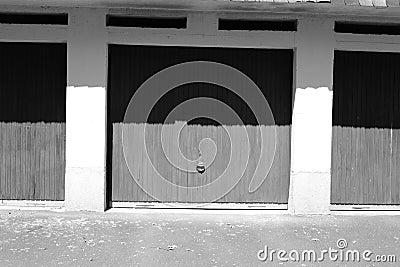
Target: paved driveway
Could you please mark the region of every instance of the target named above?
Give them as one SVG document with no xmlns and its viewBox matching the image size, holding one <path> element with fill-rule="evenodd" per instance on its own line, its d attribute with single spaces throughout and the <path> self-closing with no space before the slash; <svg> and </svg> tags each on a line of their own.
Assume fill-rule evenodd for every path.
<svg viewBox="0 0 400 267">
<path fill-rule="evenodd" d="M 396 261 L 400 261 L 400 216 L 311 216 L 226 214 L 190 212 L 176 214 L 170 213 L 120 213 L 112 212 L 100 213 L 0 210 L 0 266 L 55 266 L 59 265 L 76 266 L 288 266 L 399 266 L 399 263 L 379 263 L 373 261 L 380 255 L 387 256 L 385 260 L 392 260 L 390 255 L 396 255 Z M 350 260 L 357 252 L 360 256 L 360 263 L 346 261 L 346 254 Z M 261 261 L 265 256 L 265 247 L 268 247 L 268 259 Z M 313 259 L 313 251 L 317 260 Z M 363 254 L 368 261 L 363 260 Z"/>
</svg>

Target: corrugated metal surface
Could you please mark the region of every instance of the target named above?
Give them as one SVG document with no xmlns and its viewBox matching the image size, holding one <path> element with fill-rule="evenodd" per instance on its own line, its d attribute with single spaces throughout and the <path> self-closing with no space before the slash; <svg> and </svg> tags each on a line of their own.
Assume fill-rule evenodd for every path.
<svg viewBox="0 0 400 267">
<path fill-rule="evenodd" d="M 48 200 L 64 200 L 65 153 L 65 118 L 66 84 L 66 44 L 28 43 L 0 43 L 0 184 L 0 199 Z"/>
<path fill-rule="evenodd" d="M 275 162 L 267 182 L 254 194 L 248 194 L 248 180 L 243 181 L 233 191 L 220 201 L 227 202 L 256 202 L 287 203 L 288 195 L 290 152 L 290 133 L 292 101 L 293 50 L 242 49 L 226 48 L 203 48 L 111 45 L 109 49 L 108 110 L 108 164 L 108 179 L 108 188 L 112 192 L 111 201 L 151 201 L 135 183 L 128 170 L 121 149 L 121 125 L 126 107 L 136 89 L 148 78 L 162 69 L 179 63 L 191 61 L 213 61 L 233 66 L 247 75 L 259 86 L 269 103 L 274 114 L 275 120 L 280 127 L 276 127 L 278 135 L 279 146 Z M 154 108 L 147 122 L 155 125 L 163 122 L 167 114 L 178 104 L 188 99 L 201 96 L 216 98 L 224 102 L 236 111 L 241 117 L 245 125 L 257 125 L 254 115 L 244 101 L 228 90 L 218 86 L 204 83 L 195 83 L 177 87 L 165 95 Z M 199 147 L 197 138 L 203 132 L 208 130 L 207 126 L 192 126 L 194 133 L 187 138 L 187 155 L 194 153 L 193 148 Z M 160 163 L 175 182 L 181 181 L 190 184 L 201 180 L 195 178 L 179 179 L 181 175 L 189 177 L 187 172 L 171 176 L 172 170 Z M 196 201 L 189 196 L 176 196 L 172 191 L 165 195 L 164 201 L 174 201 L 191 202 Z M 222 156 L 221 160 L 209 174 L 215 174 L 226 165 Z M 140 179 L 150 179 L 146 174 L 146 166 L 139 165 L 143 170 L 143 175 Z M 214 127 L 216 136 L 223 127 Z M 206 120 L 197 120 L 202 125 L 210 123 Z M 230 125 L 230 121 L 219 121 L 224 125 Z M 221 148 L 220 154 L 228 153 Z M 133 121 L 133 123 L 144 123 L 144 121 Z M 152 147 L 156 146 L 158 142 L 153 142 Z M 161 157 L 156 159 L 161 162 Z"/>
<path fill-rule="evenodd" d="M 351 52 L 335 51 L 334 80 L 333 135 L 332 156 L 332 194 L 331 203 L 336 204 L 400 204 L 400 169 L 398 165 L 400 154 L 398 138 L 400 126 L 400 54 L 390 53 L 360 52 Z"/>
</svg>

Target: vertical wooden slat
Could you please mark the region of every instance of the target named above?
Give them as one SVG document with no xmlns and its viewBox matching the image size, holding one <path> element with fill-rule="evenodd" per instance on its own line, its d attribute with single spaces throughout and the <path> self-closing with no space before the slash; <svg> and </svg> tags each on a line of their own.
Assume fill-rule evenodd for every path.
<svg viewBox="0 0 400 267">
<path fill-rule="evenodd" d="M 17 188 L 16 185 L 16 137 L 16 123 L 12 123 L 10 136 L 11 138 L 11 144 L 10 148 L 11 152 L 10 159 L 10 171 L 11 169 L 9 181 L 10 179 L 10 189 L 11 197 L 12 199 L 16 199 Z"/>
<path fill-rule="evenodd" d="M 19 198 L 21 194 L 20 189 L 21 191 L 21 186 L 20 165 L 20 160 L 21 142 L 21 138 L 20 140 L 21 134 L 21 130 L 19 125 L 18 124 L 14 124 L 14 131 L 13 135 L 14 147 L 13 145 L 14 164 L 13 168 L 14 172 L 13 179 L 14 195 L 14 199 L 19 199 Z"/>
<path fill-rule="evenodd" d="M 22 126 L 21 137 L 21 172 L 22 190 L 21 188 L 22 194 L 22 198 L 25 199 L 27 195 L 27 189 L 28 181 L 26 167 L 29 163 L 29 159 L 28 159 L 27 155 L 29 152 L 27 148 L 27 134 L 30 125 L 26 124 Z"/>
<path fill-rule="evenodd" d="M 390 196 L 390 163 L 391 157 L 390 144 L 391 140 L 390 139 L 390 129 L 382 129 L 382 144 L 383 142 L 382 151 L 382 175 L 383 183 L 381 195 L 381 202 L 385 204 L 390 204 L 390 200 L 389 202 Z"/>
<path fill-rule="evenodd" d="M 117 197 L 118 192 L 117 188 L 118 174 L 118 166 L 119 162 L 117 160 L 117 127 L 118 127 L 116 123 L 112 124 L 113 131 L 112 136 L 113 134 L 112 147 L 112 174 L 111 174 L 113 178 L 112 181 L 112 193 L 111 191 L 112 196 L 116 199 L 115 200 L 119 199 Z"/>
<path fill-rule="evenodd" d="M 175 153 L 180 156 L 180 150 L 182 153 L 186 152 L 186 142 L 182 142 L 181 140 L 187 140 L 187 129 L 185 126 L 181 131 L 180 133 L 182 136 L 179 141 L 179 145 L 175 148 Z M 178 182 L 180 186 L 185 187 L 187 186 L 187 174 L 186 172 L 181 170 L 177 170 L 178 176 Z M 182 189 L 179 195 L 178 202 L 186 202 L 187 200 L 187 195 L 184 189 Z M 178 156 L 178 166 L 183 166 L 183 162 L 181 158 L 181 157 Z M 179 134 L 178 130 L 176 133 Z"/>
<path fill-rule="evenodd" d="M 120 174 L 122 183 L 121 184 L 120 191 L 121 197 L 124 201 L 125 200 L 127 199 L 128 189 L 128 185 L 131 179 L 123 179 L 124 176 L 127 175 L 127 168 L 126 164 L 122 164 L 121 165 Z M 120 159 L 122 163 L 126 162 L 125 161 L 123 147 L 123 145 L 121 141 L 120 146 Z M 120 128 L 120 133 L 118 133 L 122 136 L 123 134 L 124 128 Z M 122 138 L 120 139 L 122 142 Z"/>
<path fill-rule="evenodd" d="M 122 128 L 120 127 L 119 126 L 117 134 L 118 138 L 117 148 L 118 154 L 118 160 L 119 162 L 118 167 L 119 165 L 118 174 L 119 184 L 118 189 L 118 193 L 119 199 L 122 199 L 123 201 L 124 191 L 123 193 L 124 187 L 123 172 L 124 164 L 122 152 L 122 141 L 121 137 L 122 133 Z"/>
<path fill-rule="evenodd" d="M 131 125 L 129 125 L 129 133 L 130 133 L 129 137 L 131 138 L 133 146 L 134 146 L 137 153 L 133 155 L 131 155 L 133 160 L 133 168 L 138 169 L 137 166 L 141 165 L 141 148 L 139 145 L 139 138 L 133 138 L 138 135 L 137 134 L 138 128 L 134 127 Z M 144 179 L 141 171 L 139 169 L 139 171 L 136 176 L 135 178 L 134 176 L 135 183 L 132 184 L 134 184 L 136 189 L 135 188 L 134 193 L 129 199 L 138 199 L 138 201 L 143 201 L 143 189 L 142 191 L 143 179 Z M 125 177 L 121 177 L 122 179 Z"/>
<path fill-rule="evenodd" d="M 21 131 L 20 139 L 21 139 L 20 159 L 20 169 L 21 191 L 20 189 L 21 194 L 20 196 L 22 200 L 26 198 L 26 187 L 27 183 L 25 167 L 27 163 L 27 159 L 26 156 L 27 152 L 26 141 L 26 136 L 27 128 L 30 126 L 26 124 L 24 125 L 20 125 Z"/>
<path fill-rule="evenodd" d="M 396 197 L 393 201 L 395 202 L 393 203 L 400 203 L 400 129 L 395 129 L 397 130 L 393 130 L 393 162 L 392 175 L 393 183 L 397 189 L 394 194 L 396 195 Z"/>
<path fill-rule="evenodd" d="M 49 179 L 49 191 L 48 200 L 50 200 L 54 199 L 55 189 L 55 184 L 54 186 L 55 178 L 53 173 L 54 169 L 54 152 L 53 154 L 54 148 L 53 138 L 54 134 L 53 129 L 54 124 L 52 122 L 50 126 L 48 129 L 48 163 L 49 167 L 48 171 Z"/>
<path fill-rule="evenodd" d="M 349 182 L 348 165 L 348 152 L 350 152 L 346 149 L 344 149 L 343 152 L 341 160 L 341 165 L 343 166 L 342 173 L 343 177 L 345 177 L 344 183 L 342 185 L 340 193 L 341 195 L 341 199 L 346 202 L 347 200 L 346 198 L 349 186 Z M 348 144 L 349 146 L 348 137 L 348 133 L 347 129 L 343 129 L 342 134 L 343 140 L 345 140 L 346 141 L 341 144 L 343 145 Z"/>
<path fill-rule="evenodd" d="M 29 176 L 29 183 L 28 185 L 29 189 L 29 193 L 28 195 L 29 199 L 34 199 L 35 195 L 35 183 L 36 171 L 35 166 L 36 168 L 35 162 L 36 156 L 35 158 L 36 152 L 36 127 L 34 127 L 32 123 L 31 125 L 30 138 L 30 160 L 29 171 L 30 169 Z"/>
<path fill-rule="evenodd" d="M 36 138 L 37 146 L 36 148 L 37 152 L 35 157 L 36 165 L 35 169 L 36 173 L 35 180 L 35 199 L 39 200 L 42 199 L 43 195 L 43 175 L 44 177 L 43 172 L 42 147 L 43 138 L 42 133 L 41 122 L 36 129 L 37 133 Z"/>
<path fill-rule="evenodd" d="M 139 174 L 142 179 L 142 181 L 141 185 L 145 188 L 147 184 L 149 177 L 147 174 L 147 161 L 143 162 L 143 156 L 145 156 L 145 150 L 142 144 L 144 136 L 144 129 L 145 125 L 143 124 L 139 124 L 136 131 L 137 136 L 140 136 L 140 138 L 135 139 L 138 149 L 139 147 L 138 154 L 141 157 L 138 157 L 137 165 L 138 163 L 137 167 L 140 173 Z M 147 193 L 142 190 L 140 190 L 141 197 L 142 201 L 147 201 Z M 134 127 L 134 125 L 131 126 Z"/>
<path fill-rule="evenodd" d="M 332 151 L 332 161 L 331 192 L 331 203 L 338 203 L 339 201 L 339 194 L 333 192 L 339 192 L 340 188 L 340 179 L 338 179 L 338 176 L 341 170 L 340 169 L 340 143 L 338 142 L 339 134 L 340 133 L 338 127 L 334 126 L 333 129 L 332 135 L 334 143 L 334 148 Z"/>
<path fill-rule="evenodd" d="M 391 133 L 391 150 L 392 156 L 390 159 L 390 197 L 391 195 L 390 201 L 395 203 L 399 201 L 399 183 L 400 175 L 397 171 L 398 157 L 397 143 L 398 143 L 397 137 L 398 139 L 398 130 L 392 130 Z"/>
<path fill-rule="evenodd" d="M 138 166 L 142 165 L 142 148 L 140 145 L 140 141 L 144 141 L 137 136 L 137 133 L 140 133 L 140 127 L 136 128 L 132 127 L 132 125 L 126 126 L 125 126 L 121 123 L 120 122 L 120 127 L 127 127 L 131 130 L 129 132 L 133 135 L 128 137 L 131 141 L 132 139 L 133 147 L 135 147 L 136 154 L 130 155 L 128 156 L 132 157 L 133 163 L 135 169 L 139 169 L 137 167 Z M 145 196 L 141 186 L 143 186 L 145 177 L 143 176 L 143 172 L 140 168 L 138 173 L 136 178 L 135 176 L 135 181 L 137 182 L 136 195 L 132 196 L 131 198 L 135 199 L 135 197 L 139 201 L 143 201 L 145 200 Z M 120 176 L 119 179 L 126 179 L 128 178 L 124 177 Z M 134 177 L 130 177 L 131 180 Z"/>
<path fill-rule="evenodd" d="M 49 196 L 48 196 L 50 200 L 55 199 L 56 199 L 56 194 L 57 188 L 56 181 L 57 183 L 57 178 L 55 174 L 55 124 L 51 122 L 51 125 L 49 133 L 49 141 L 50 145 L 49 146 L 49 169 L 50 187 L 51 192 Z"/>
<path fill-rule="evenodd" d="M 152 149 L 148 147 L 144 147 L 142 150 L 142 162 L 144 166 L 144 171 L 145 171 L 143 175 L 145 188 L 152 188 L 152 183 L 151 168 L 151 164 L 148 159 L 148 149 Z M 145 145 L 149 145 L 149 140 L 151 140 L 153 135 L 152 127 L 146 127 L 144 124 L 142 129 L 139 130 L 143 131 L 144 137 L 146 141 Z M 146 201 L 150 201 L 150 197 L 144 191 L 144 200 Z M 146 130 L 143 129 L 147 128 L 146 129 Z"/>
<path fill-rule="evenodd" d="M 376 162 L 377 154 L 375 132 L 370 130 L 371 131 L 368 131 L 370 135 L 370 139 L 369 154 L 369 159 L 368 157 L 369 163 L 369 193 L 370 193 L 368 197 L 367 204 L 369 204 L 375 202 L 376 196 L 376 189 L 379 185 L 379 180 L 376 174 L 377 169 Z"/>
<path fill-rule="evenodd" d="M 197 150 L 199 143 L 196 137 L 196 130 L 197 132 L 200 126 L 196 125 L 194 125 L 192 126 L 187 127 L 188 131 L 187 148 L 186 152 L 185 157 L 190 160 L 193 156 L 195 152 L 193 151 Z M 188 199 L 187 201 L 192 203 L 196 201 L 192 189 L 195 186 L 196 180 L 203 178 L 197 173 L 192 173 L 188 171 L 187 173 L 188 175 L 187 187 L 188 189 Z"/>
<path fill-rule="evenodd" d="M 153 174 L 155 170 L 159 169 L 158 163 L 159 153 L 162 153 L 161 148 L 161 139 L 159 135 L 160 125 L 161 124 L 155 124 L 151 126 L 152 131 L 152 135 L 148 137 L 148 141 L 151 142 L 150 149 L 151 150 L 147 151 L 146 156 L 149 160 L 149 167 Z M 154 176 L 152 180 L 151 178 L 149 181 L 151 183 L 151 187 L 155 190 L 157 196 L 161 196 L 161 201 L 165 201 L 164 200 L 163 196 L 165 192 L 165 187 L 158 186 L 154 181 L 155 181 Z M 149 195 L 149 201 L 153 200 L 151 195 L 150 197 Z"/>
<path fill-rule="evenodd" d="M 120 133 L 119 133 L 121 137 L 120 144 L 120 153 L 122 162 L 121 167 L 122 167 L 120 175 L 120 178 L 123 182 L 123 190 L 121 193 L 121 199 L 125 200 L 129 199 L 132 194 L 133 190 L 134 181 L 133 177 L 131 177 L 128 166 L 125 161 L 129 159 L 127 158 L 125 159 L 123 143 L 122 142 L 122 137 L 125 133 L 123 132 L 128 132 L 128 137 L 131 130 L 130 127 L 123 127 L 125 128 L 120 127 Z M 128 179 L 124 179 L 124 177 L 128 177 Z"/>
<path fill-rule="evenodd" d="M 64 185 L 65 168 L 65 164 L 63 160 L 64 158 L 59 154 L 62 154 L 66 151 L 59 152 L 60 148 L 61 150 L 59 143 L 59 139 L 64 140 L 65 137 L 63 133 L 62 128 L 62 126 L 64 125 L 56 123 L 54 129 L 55 133 L 54 140 L 54 147 L 55 163 L 54 161 L 55 167 L 55 171 L 54 171 L 56 178 L 55 187 L 56 185 L 55 192 L 55 198 L 60 200 L 64 199 L 64 195 L 63 191 L 65 184 Z"/>
<path fill-rule="evenodd" d="M 123 144 L 124 143 L 120 142 L 120 154 L 122 162 L 126 164 L 121 164 L 122 170 L 121 168 L 120 178 L 123 183 L 121 194 L 122 199 L 127 200 L 125 199 L 129 199 L 129 195 L 130 189 L 128 188 L 132 187 L 133 182 L 134 178 L 130 176 L 129 169 L 126 163 Z M 123 127 L 120 128 L 120 133 L 121 137 L 123 136 L 123 132 L 125 131 L 130 132 L 130 127 L 121 128 Z M 128 177 L 128 179 L 124 179 L 124 177 Z"/>
<path fill-rule="evenodd" d="M 145 141 L 142 140 L 138 140 L 138 145 L 141 146 L 141 161 L 143 165 L 143 182 L 144 188 L 151 188 L 151 183 L 150 185 L 151 177 L 149 171 L 149 163 L 147 159 L 147 149 L 140 143 Z M 146 125 L 141 125 L 139 129 L 139 136 L 141 136 L 141 138 L 146 138 L 145 140 L 149 140 L 152 133 L 150 127 L 145 130 Z M 143 200 L 145 201 L 149 201 L 149 198 L 147 194 L 143 190 Z"/>
<path fill-rule="evenodd" d="M 124 176 L 127 175 L 127 177 L 130 177 L 129 182 L 127 186 L 131 188 L 128 193 L 126 197 L 127 201 L 128 200 L 132 198 L 132 196 L 136 196 L 138 194 L 138 190 L 141 190 L 138 185 L 138 184 L 137 180 L 141 178 L 139 177 L 132 177 L 132 176 L 130 172 L 134 170 L 129 170 L 128 166 L 129 165 L 125 164 L 125 172 Z M 135 128 L 130 126 L 125 128 L 125 130 L 129 132 L 127 136 L 131 136 L 131 137 L 135 136 L 134 133 Z M 132 155 L 134 161 L 137 161 L 138 159 L 137 155 Z M 124 177 L 121 177 L 121 179 L 124 179 Z"/>
<path fill-rule="evenodd" d="M 30 199 L 32 198 L 31 181 L 33 177 L 32 176 L 32 167 L 31 167 L 33 159 L 32 155 L 33 147 L 32 141 L 33 129 L 33 125 L 29 124 L 27 131 L 26 141 L 27 145 L 26 158 L 27 156 L 26 167 L 26 196 L 29 200 Z"/>
<path fill-rule="evenodd" d="M 366 161 L 362 159 L 364 159 L 367 154 L 368 156 L 366 148 L 367 149 L 365 134 L 365 130 L 364 128 L 360 128 L 359 130 L 358 128 L 359 136 L 358 134 L 359 142 L 359 147 L 357 156 L 357 160 L 359 167 L 358 172 L 361 177 L 362 178 L 358 179 L 358 184 L 360 193 L 357 199 L 358 203 L 363 203 L 365 197 L 368 193 L 367 186 L 366 188 L 367 183 L 366 182 L 368 178 L 367 171 L 368 169 L 366 165 Z"/>
<path fill-rule="evenodd" d="M 6 148 L 7 146 L 6 153 L 6 187 L 7 189 L 6 194 L 10 200 L 11 199 L 12 199 L 13 194 L 12 193 L 12 186 L 11 182 L 12 178 L 12 170 L 11 166 L 12 158 L 12 136 L 13 124 L 9 123 L 6 128 Z"/>
<path fill-rule="evenodd" d="M 277 144 L 279 151 L 279 155 L 280 161 L 279 168 L 279 172 L 278 177 L 279 175 L 278 184 L 278 190 L 276 190 L 277 194 L 276 195 L 277 203 L 287 203 L 287 195 L 279 192 L 288 192 L 287 181 L 289 180 L 284 178 L 289 176 L 289 173 L 286 173 L 287 176 L 285 177 L 285 173 L 290 169 L 289 163 L 290 159 L 288 152 L 289 146 L 288 148 L 288 143 L 290 139 L 288 134 L 289 130 L 289 126 L 277 126 L 278 131 L 277 132 Z"/>
<path fill-rule="evenodd" d="M 136 182 L 134 178 L 132 177 L 131 176 L 130 171 L 126 162 L 129 159 L 125 159 L 125 156 L 124 159 L 125 163 L 124 172 L 124 176 L 130 177 L 132 179 L 129 179 L 126 186 L 128 187 L 126 188 L 127 192 L 125 198 L 125 199 L 129 199 L 136 194 L 137 189 L 136 188 Z M 132 127 L 128 127 L 124 129 L 127 131 L 128 131 L 128 136 L 132 136 Z M 124 155 L 124 151 L 122 151 L 123 153 L 123 157 Z"/>
<path fill-rule="evenodd" d="M 355 166 L 354 175 L 355 176 L 359 175 L 362 171 L 360 156 L 361 154 L 362 156 L 361 149 L 361 145 L 362 147 L 361 140 L 361 129 L 356 129 L 355 134 L 355 153 L 354 164 Z M 362 201 L 363 193 L 362 179 L 358 179 L 354 177 L 355 181 L 354 185 L 355 185 L 354 191 L 357 193 L 354 196 L 353 201 L 356 202 Z"/>
<path fill-rule="evenodd" d="M 31 188 L 32 188 L 32 199 L 36 199 L 35 200 L 39 199 L 39 189 L 38 189 L 40 173 L 40 167 L 39 163 L 40 153 L 40 133 L 38 125 L 35 125 L 37 126 L 32 129 L 34 129 L 34 133 L 32 142 L 33 144 L 33 154 L 32 159 L 33 157 L 32 164 L 32 172 L 33 176 Z"/>
<path fill-rule="evenodd" d="M 43 153 L 44 165 L 44 188 L 43 199 L 48 199 L 51 189 L 49 173 L 49 127 L 44 127 L 43 131 L 44 133 Z"/>
<path fill-rule="evenodd" d="M 364 202 L 368 199 L 369 193 L 369 178 L 370 180 L 369 171 L 370 165 L 368 160 L 369 158 L 369 153 L 370 141 L 368 137 L 367 129 L 363 128 L 360 129 L 361 133 L 361 139 L 362 143 L 361 148 L 361 154 L 359 159 L 361 163 L 362 167 L 360 183 L 361 183 L 362 189 L 361 191 L 363 192 L 362 198 L 359 203 L 366 203 Z"/>
<path fill-rule="evenodd" d="M 35 142 L 37 143 L 36 150 L 35 160 L 36 164 L 35 169 L 36 174 L 35 177 L 35 186 L 34 184 L 35 198 L 36 200 L 40 200 L 42 197 L 42 180 L 43 176 L 42 159 L 42 135 L 41 122 L 36 129 L 36 138 Z"/>
<path fill-rule="evenodd" d="M 4 159 L 4 165 L 3 163 L 4 169 L 4 188 L 3 193 L 4 191 L 4 197 L 10 196 L 9 195 L 9 184 L 8 179 L 10 171 L 9 166 L 9 159 L 10 155 L 9 150 L 9 137 L 8 139 L 9 133 L 9 127 L 6 126 L 8 125 L 4 125 L 4 139 L 3 143 Z"/>
<path fill-rule="evenodd" d="M 346 181 L 347 177 L 345 175 L 346 167 L 344 163 L 345 163 L 345 151 L 347 151 L 342 148 L 345 144 L 345 142 L 343 142 L 344 138 L 344 135 L 345 131 L 343 131 L 342 127 L 338 127 L 338 148 L 340 152 L 336 158 L 338 159 L 338 173 L 336 177 L 339 179 L 338 184 L 338 191 L 336 192 L 331 192 L 333 193 L 337 193 L 338 197 L 337 198 L 339 202 L 336 203 L 340 203 L 340 201 L 345 201 L 345 195 Z"/>
<path fill-rule="evenodd" d="M 14 128 L 14 123 L 10 123 L 10 125 L 8 135 L 9 140 L 8 141 L 9 145 L 8 150 L 9 148 L 8 165 L 8 171 L 9 171 L 7 179 L 8 185 L 8 193 L 10 197 L 10 199 L 14 199 L 15 193 L 15 186 L 12 184 L 16 182 L 13 178 L 15 174 L 15 167 L 14 169 L 15 163 L 15 156 L 14 149 L 15 145 L 14 132 L 15 126 Z"/>
<path fill-rule="evenodd" d="M 349 131 L 348 134 L 348 140 L 350 145 L 349 148 L 349 157 L 347 161 L 348 172 L 349 182 L 348 188 L 347 201 L 352 202 L 354 202 L 355 197 L 358 192 L 357 192 L 356 188 L 356 184 L 357 180 L 355 176 L 355 165 L 356 157 L 355 153 L 356 135 L 356 131 Z"/>
<path fill-rule="evenodd" d="M 382 180 L 380 174 L 380 165 L 379 167 L 380 161 L 380 144 L 379 133 L 379 129 L 373 131 L 373 152 L 374 152 L 372 160 L 373 171 L 373 175 L 372 178 L 375 179 L 374 187 L 372 189 L 373 194 L 372 195 L 372 201 L 376 203 L 378 203 L 378 196 L 382 186 Z"/>
<path fill-rule="evenodd" d="M 5 145 L 6 135 L 4 123 L 1 123 L 0 121 L 0 146 L 1 144 L 0 151 L 0 199 L 4 199 L 6 191 L 6 187 L 5 172 L 6 171 L 5 166 L 5 160 L 6 156 L 5 153 L 5 149 L 6 143 Z"/>
<path fill-rule="evenodd" d="M 163 160 L 163 165 L 166 171 L 167 178 L 168 178 L 171 183 L 171 184 L 166 192 L 167 196 L 171 196 L 172 202 L 176 202 L 178 200 L 177 195 L 178 189 L 175 185 L 177 181 L 176 176 L 174 172 L 175 167 L 168 168 L 169 162 L 167 162 L 167 158 L 165 158 L 165 163 Z M 173 127 L 171 127 L 171 124 L 166 124 L 168 125 L 163 125 L 163 128 L 164 134 L 167 140 L 170 140 L 169 144 L 166 148 L 166 153 L 171 157 L 170 160 L 174 163 L 176 164 L 176 160 L 175 155 L 173 152 L 173 148 L 177 146 L 176 138 L 175 137 L 173 131 Z"/>
<path fill-rule="evenodd" d="M 337 138 L 337 127 L 333 126 L 335 127 L 332 127 L 332 148 L 331 169 L 331 192 L 337 192 L 339 189 L 338 184 L 339 180 L 336 176 L 339 172 L 338 168 L 337 159 L 336 158 L 339 152 Z M 330 201 L 332 202 L 330 203 L 337 203 L 337 194 L 332 193 L 330 197 L 331 197 Z"/>
<path fill-rule="evenodd" d="M 170 125 L 172 136 L 171 135 L 172 140 L 171 149 L 171 153 L 173 156 L 173 160 L 178 164 L 179 164 L 178 159 L 177 149 L 179 148 L 179 143 L 180 145 L 179 139 L 178 139 L 174 137 L 178 137 L 178 128 L 173 125 Z M 173 167 L 172 170 L 173 181 L 177 186 L 181 186 L 181 171 L 177 168 Z M 181 198 L 180 189 L 176 188 L 174 201 L 179 202 Z"/>
<path fill-rule="evenodd" d="M 65 186 L 64 188 L 65 181 L 65 177 L 66 159 L 66 126 L 64 122 L 62 125 L 61 123 L 62 129 L 62 151 L 61 149 L 62 160 L 61 162 L 63 163 L 62 174 L 62 183 L 60 183 L 64 186 L 60 187 L 58 187 L 62 189 L 62 196 L 64 200 L 65 192 Z"/>
<path fill-rule="evenodd" d="M 280 171 L 282 174 L 280 177 L 281 185 L 282 185 L 279 191 L 282 192 L 289 192 L 289 188 L 290 166 L 290 139 L 291 127 L 289 126 L 280 126 L 283 133 L 282 135 L 278 135 L 277 138 L 281 140 L 284 144 L 282 148 L 285 150 L 282 153 L 281 159 L 281 163 L 282 163 Z M 288 193 L 286 194 L 280 194 L 280 199 L 279 203 L 284 204 L 288 203 Z"/>
<path fill-rule="evenodd" d="M 56 162 L 55 160 L 56 168 L 57 181 L 56 188 L 56 199 L 59 200 L 63 200 L 64 198 L 64 191 L 65 169 L 65 124 L 56 124 L 55 145 Z"/>
<path fill-rule="evenodd" d="M 43 126 L 41 130 L 41 155 L 40 159 L 41 173 L 41 200 L 45 200 L 48 193 L 47 191 L 48 189 L 48 181 L 47 172 L 48 168 L 47 155 L 47 149 L 46 145 L 47 139 L 46 141 L 47 135 L 47 130 L 43 123 L 41 125 Z"/>
<path fill-rule="evenodd" d="M 57 132 L 56 131 L 57 123 L 53 123 L 51 124 L 50 135 L 50 169 L 51 187 L 52 193 L 50 196 L 50 200 L 52 200 L 57 199 L 59 178 L 57 174 L 57 166 L 56 161 L 57 163 L 56 144 L 56 136 Z"/>
</svg>

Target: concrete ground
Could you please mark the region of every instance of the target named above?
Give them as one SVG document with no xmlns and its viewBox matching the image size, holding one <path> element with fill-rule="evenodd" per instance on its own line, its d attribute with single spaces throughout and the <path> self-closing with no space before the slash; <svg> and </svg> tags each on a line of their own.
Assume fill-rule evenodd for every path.
<svg viewBox="0 0 400 267">
<path fill-rule="evenodd" d="M 254 214 L 222 214 L 225 212 L 182 212 L 177 214 L 169 212 L 111 212 L 101 213 L 3 210 L 0 213 L 0 266 L 55 266 L 59 265 L 74 266 L 287 266 L 399 266 L 400 258 L 400 216 L 301 216 Z M 365 252 L 371 261 L 347 262 L 345 257 L 336 259 L 342 253 L 352 260 L 349 250 L 357 250 L 361 255 Z M 257 259 L 264 257 L 265 246 L 268 246 L 268 255 L 272 250 L 286 250 L 286 257 L 282 251 L 281 259 L 289 258 L 289 252 L 292 258 L 286 261 L 279 260 L 276 253 L 264 261 Z M 379 263 L 375 261 L 377 255 L 396 255 L 396 263 Z M 316 251 L 318 257 L 325 255 L 324 261 L 309 261 L 306 251 Z M 332 260 L 322 251 L 331 249 Z M 297 252 L 300 260 L 295 262 Z M 339 250 L 338 245 L 345 248 Z M 339 251 L 336 255 L 332 250 Z M 304 253 L 305 260 L 301 261 Z"/>
</svg>

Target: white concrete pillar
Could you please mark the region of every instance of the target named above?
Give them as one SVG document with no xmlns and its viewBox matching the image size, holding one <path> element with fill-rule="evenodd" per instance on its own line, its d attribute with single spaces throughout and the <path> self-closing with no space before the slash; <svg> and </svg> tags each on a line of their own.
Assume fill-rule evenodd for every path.
<svg viewBox="0 0 400 267">
<path fill-rule="evenodd" d="M 105 174 L 106 158 L 105 154 L 106 148 L 106 88 L 107 54 L 105 19 L 105 14 L 103 10 L 85 8 L 71 9 L 69 14 L 68 59 L 68 75 L 66 129 L 66 166 L 65 189 L 65 205 L 68 210 L 81 210 L 104 211 L 105 207 L 105 187 L 106 183 Z"/>
<path fill-rule="evenodd" d="M 294 103 L 292 129 L 291 170 L 289 200 L 289 211 L 293 214 L 329 214 L 330 199 L 331 169 L 331 143 L 332 121 L 332 105 L 333 59 L 335 42 L 333 30 L 333 21 L 329 19 L 313 18 L 303 18 L 299 20 L 298 31 L 296 35 L 296 87 Z"/>
</svg>

